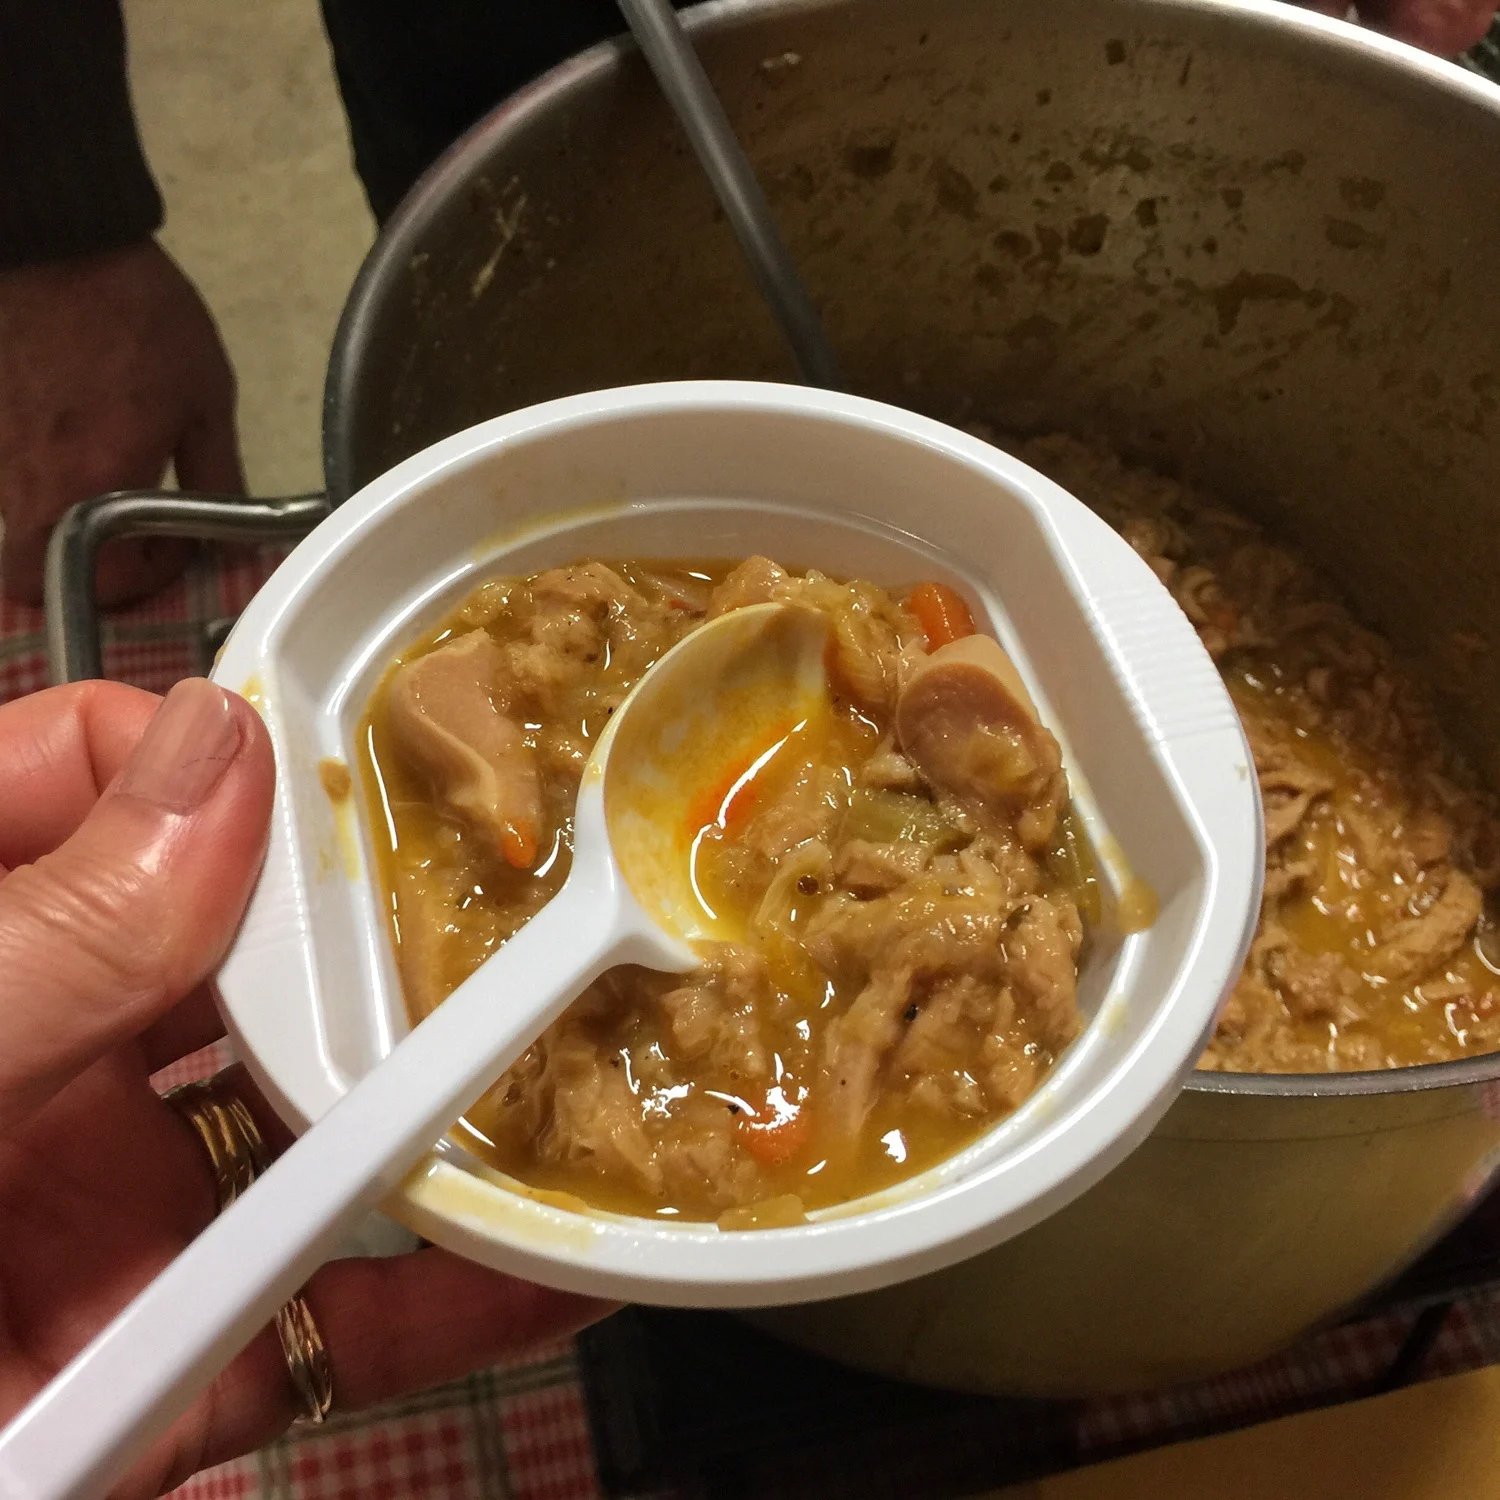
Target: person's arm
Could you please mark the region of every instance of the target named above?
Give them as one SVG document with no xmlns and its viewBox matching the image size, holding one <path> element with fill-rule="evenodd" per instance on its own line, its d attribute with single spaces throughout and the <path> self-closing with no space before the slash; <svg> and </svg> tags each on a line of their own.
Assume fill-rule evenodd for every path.
<svg viewBox="0 0 1500 1500">
<path fill-rule="evenodd" d="M 14 600 L 40 602 L 46 542 L 56 520 L 74 503 L 111 490 L 155 486 L 171 461 L 182 487 L 236 493 L 243 490 L 234 426 L 234 379 L 210 314 L 181 271 L 152 238 L 162 221 L 162 203 L 144 157 L 130 103 L 119 0 L 0 0 L 0 523 L 0 584 Z M 180 572 L 192 548 L 176 541 L 121 539 L 101 550 L 100 600 L 115 604 L 150 592 Z"/>
</svg>

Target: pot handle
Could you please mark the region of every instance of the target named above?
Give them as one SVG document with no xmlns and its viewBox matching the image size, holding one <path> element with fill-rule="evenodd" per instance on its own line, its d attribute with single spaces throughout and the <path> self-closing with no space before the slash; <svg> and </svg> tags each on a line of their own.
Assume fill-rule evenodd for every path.
<svg viewBox="0 0 1500 1500">
<path fill-rule="evenodd" d="M 332 506 L 325 493 L 313 493 L 259 500 L 170 490 L 145 489 L 115 492 L 74 505 L 57 524 L 49 542 L 44 583 L 47 651 L 52 682 L 62 683 L 103 676 L 99 613 L 94 587 L 96 554 L 103 541 L 122 535 L 161 535 L 187 539 L 257 542 L 299 539 L 329 514 Z"/>
</svg>

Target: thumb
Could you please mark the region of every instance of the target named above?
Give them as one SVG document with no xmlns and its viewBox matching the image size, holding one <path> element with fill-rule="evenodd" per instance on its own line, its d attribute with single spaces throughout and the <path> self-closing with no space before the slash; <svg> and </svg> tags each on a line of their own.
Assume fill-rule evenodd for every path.
<svg viewBox="0 0 1500 1500">
<path fill-rule="evenodd" d="M 86 1066 L 163 1015 L 216 967 L 236 928 L 264 851 L 274 777 L 273 757 L 265 727 L 247 703 L 200 678 L 177 684 L 154 715 L 125 767 L 72 836 L 57 850 L 13 871 L 0 882 L 0 1130 L 43 1103 Z"/>
</svg>

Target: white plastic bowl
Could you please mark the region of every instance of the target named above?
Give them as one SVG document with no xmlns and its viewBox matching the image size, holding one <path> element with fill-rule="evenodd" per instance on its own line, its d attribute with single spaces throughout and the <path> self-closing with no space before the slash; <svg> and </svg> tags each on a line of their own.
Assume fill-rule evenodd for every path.
<svg viewBox="0 0 1500 1500">
<path fill-rule="evenodd" d="M 852 1293 L 936 1269 L 1015 1235 L 1078 1195 L 1124 1157 L 1158 1120 L 1200 1052 L 1252 935 L 1263 864 L 1261 814 L 1250 756 L 1227 692 L 1188 623 L 1146 565 L 1103 522 L 1042 476 L 984 442 L 898 409 L 843 395 L 763 383 L 707 382 L 646 386 L 565 399 L 498 418 L 436 444 L 363 489 L 305 540 L 244 612 L 223 653 L 214 678 L 258 701 L 275 745 L 279 776 L 269 855 L 241 932 L 218 980 L 230 1035 L 266 1095 L 292 1128 L 304 1129 L 397 1042 L 407 1025 L 394 959 L 379 906 L 361 798 L 334 806 L 317 774 L 322 757 L 354 761 L 354 737 L 369 695 L 391 657 L 483 578 L 594 557 L 735 557 L 763 551 L 783 563 L 896 585 L 937 577 L 954 585 L 1010 651 L 1061 742 L 1073 790 L 1114 894 L 1138 877 L 1160 900 L 1155 924 L 1127 938 L 1097 933 L 1079 981 L 1086 1028 L 1034 1097 L 962 1153 L 894 1189 L 813 1215 L 807 1226 L 750 1232 L 562 1209 L 508 1189 L 506 1179 L 444 1142 L 384 1209 L 422 1235 L 472 1259 L 564 1289 L 677 1305 L 750 1306 Z"/>
</svg>

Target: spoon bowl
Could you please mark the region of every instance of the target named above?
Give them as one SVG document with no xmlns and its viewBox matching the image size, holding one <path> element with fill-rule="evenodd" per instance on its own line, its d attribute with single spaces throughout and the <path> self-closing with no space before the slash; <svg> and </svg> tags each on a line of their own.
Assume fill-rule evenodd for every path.
<svg viewBox="0 0 1500 1500">
<path fill-rule="evenodd" d="M 731 936 L 697 888 L 694 855 L 707 808 L 723 822 L 723 808 L 741 784 L 789 737 L 826 712 L 829 703 L 824 659 L 828 636 L 826 618 L 801 606 L 772 603 L 744 607 L 709 621 L 667 653 L 640 682 L 605 731 L 591 764 L 607 765 L 601 783 L 609 843 L 635 899 L 660 928 L 690 942 Z"/>
</svg>

